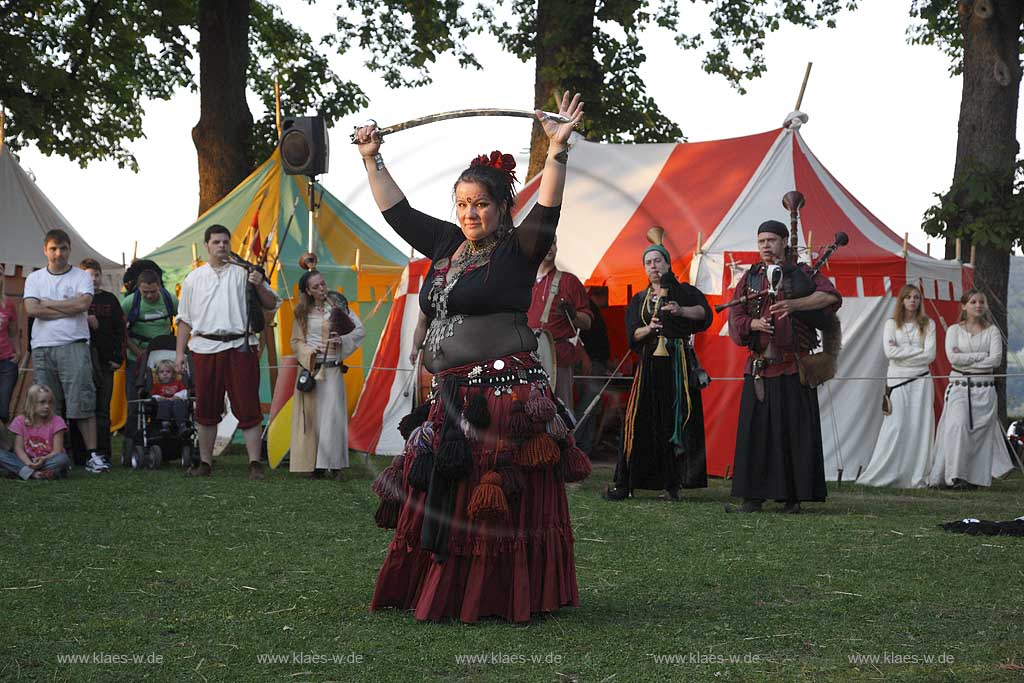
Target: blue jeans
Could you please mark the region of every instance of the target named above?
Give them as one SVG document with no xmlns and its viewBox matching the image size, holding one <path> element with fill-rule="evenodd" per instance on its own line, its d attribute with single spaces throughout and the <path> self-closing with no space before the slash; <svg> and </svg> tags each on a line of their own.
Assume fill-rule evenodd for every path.
<svg viewBox="0 0 1024 683">
<path fill-rule="evenodd" d="M 0 469 L 16 474 L 21 478 L 25 480 L 30 478 L 35 470 L 25 465 L 14 453 L 0 449 Z M 71 466 L 70 458 L 64 452 L 55 454 L 48 459 L 41 469 L 46 470 L 55 470 L 61 473 L 67 473 Z"/>
<path fill-rule="evenodd" d="M 18 377 L 18 365 L 10 359 L 0 361 L 0 422 L 7 424 L 10 418 L 9 406 Z"/>
</svg>

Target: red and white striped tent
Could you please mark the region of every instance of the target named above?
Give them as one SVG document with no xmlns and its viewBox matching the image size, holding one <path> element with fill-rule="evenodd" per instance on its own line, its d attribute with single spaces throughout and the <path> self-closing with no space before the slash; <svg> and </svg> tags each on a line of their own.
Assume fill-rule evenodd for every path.
<svg viewBox="0 0 1024 683">
<path fill-rule="evenodd" d="M 648 285 L 641 263 L 648 228 L 657 224 L 665 229 L 665 245 L 673 258 L 673 271 L 699 288 L 713 305 L 727 299 L 746 268 L 756 261 L 756 227 L 767 218 L 791 223 L 780 198 L 795 188 L 805 196 L 798 243 L 805 249 L 810 236 L 812 254 L 832 242 L 835 232 L 844 231 L 851 240 L 832 257 L 825 271 L 845 297 L 840 316 L 844 330 L 838 377 L 818 390 L 827 476 L 834 480 L 840 467 L 848 481 L 868 462 L 881 424 L 880 402 L 883 382 L 852 378 L 883 377 L 887 366 L 880 340 L 885 318 L 891 314 L 897 292 L 907 282 L 922 285 L 927 315 L 951 325 L 959 315 L 956 301 L 971 278 L 970 269 L 957 262 L 934 259 L 904 244 L 904 240 L 877 219 L 825 169 L 799 133 L 806 116 L 794 111 L 783 128 L 749 136 L 698 143 L 619 145 L 578 142 L 572 149 L 558 233 L 558 266 L 577 275 L 587 285 L 608 285 L 612 316 L 622 316 L 630 295 Z M 741 382 L 729 378 L 741 378 L 746 353 L 728 338 L 727 313 L 717 314 L 711 329 L 695 338 L 697 352 L 714 381 L 704 394 L 709 474 L 727 475 L 732 464 Z M 520 215 L 535 203 L 539 178 L 534 178 L 519 195 Z M 944 323 L 938 324 L 939 357 L 931 370 L 945 375 L 949 367 L 943 355 Z M 625 339 L 612 340 L 613 345 L 625 349 Z"/>
<path fill-rule="evenodd" d="M 351 449 L 374 454 L 395 456 L 403 451 L 404 443 L 397 429 L 399 421 L 412 410 L 415 394 L 418 387 L 415 369 L 409 359 L 419 311 L 418 296 L 422 282 L 430 266 L 428 259 L 410 261 L 404 270 L 383 332 L 349 426 L 349 445 Z"/>
<path fill-rule="evenodd" d="M 756 226 L 770 217 L 790 224 L 780 198 L 793 188 L 805 194 L 799 242 L 805 250 L 810 236 L 812 254 L 830 242 L 837 231 L 846 232 L 851 242 L 834 255 L 825 271 L 845 297 L 840 314 L 845 334 L 838 377 L 818 390 L 827 475 L 834 480 L 841 467 L 848 481 L 868 462 L 880 427 L 882 380 L 853 379 L 885 376 L 886 363 L 880 341 L 885 318 L 891 314 L 895 295 L 907 281 L 922 285 L 928 315 L 951 325 L 959 315 L 956 301 L 971 278 L 971 271 L 959 263 L 931 258 L 910 246 L 904 254 L 904 242 L 856 200 L 815 158 L 799 131 L 803 116 L 794 112 L 786 127 L 750 136 L 698 143 L 623 145 L 577 142 L 572 149 L 559 227 L 558 267 L 575 274 L 587 284 L 608 286 L 611 306 L 605 313 L 611 330 L 621 332 L 625 303 L 648 283 L 640 262 L 648 229 L 656 224 L 665 228 L 665 245 L 673 257 L 673 271 L 702 290 L 713 304 L 732 297 L 732 287 L 757 256 L 755 245 Z M 408 359 L 416 317 L 415 297 L 397 296 L 373 366 L 398 370 L 371 371 L 352 422 L 352 448 L 380 454 L 397 454 L 402 450 L 396 422 L 411 409 L 415 381 Z M 695 343 L 704 367 L 716 379 L 704 394 L 709 474 L 728 475 L 732 462 L 741 382 L 745 352 L 730 341 L 724 311 Z M 401 291 L 415 294 L 426 271 L 426 260 L 411 264 Z M 536 201 L 539 177 L 528 182 L 520 194 L 516 215 L 524 215 Z M 949 367 L 941 351 L 932 372 L 945 375 Z M 620 354 L 626 347 L 625 338 L 611 339 Z M 942 348 L 945 327 L 940 322 L 938 344 Z"/>
</svg>

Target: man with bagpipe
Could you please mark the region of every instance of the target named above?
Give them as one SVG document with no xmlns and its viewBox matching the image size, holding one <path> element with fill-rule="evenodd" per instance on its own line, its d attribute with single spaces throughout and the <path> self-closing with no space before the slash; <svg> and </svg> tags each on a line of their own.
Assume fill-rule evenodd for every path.
<svg viewBox="0 0 1024 683">
<path fill-rule="evenodd" d="M 262 412 L 259 400 L 258 334 L 265 326 L 265 313 L 274 310 L 280 302 L 259 266 L 243 260 L 231 252 L 231 234 L 223 225 L 212 225 L 205 230 L 204 240 L 209 256 L 206 264 L 190 272 L 182 284 L 178 320 L 176 366 L 179 373 L 186 372 L 185 346 L 192 352 L 196 400 L 195 409 L 201 462 L 187 472 L 191 476 L 207 476 L 211 474 L 213 450 L 218 425 L 223 416 L 225 390 L 230 400 L 232 411 L 243 434 L 249 461 L 249 479 L 263 479 L 263 470 L 260 461 Z"/>
<path fill-rule="evenodd" d="M 842 336 L 836 313 L 843 299 L 829 280 L 818 272 L 834 250 L 846 242 L 846 235 L 840 232 L 814 268 L 796 261 L 798 212 L 804 201 L 800 193 L 790 192 L 782 202 L 791 212 L 792 239 L 788 251 L 785 240 L 790 234 L 783 222 L 767 220 L 758 227 L 757 241 L 760 260 L 738 281 L 732 301 L 718 308 L 729 308 L 729 332 L 733 342 L 750 350 L 745 367 L 735 450 L 732 495 L 743 499 L 742 506 L 726 505 L 726 512 L 758 513 L 767 498 L 784 503 L 783 512 L 799 514 L 801 501 L 825 501 L 826 491 L 817 386 L 833 376 Z M 818 329 L 822 334 L 822 352 L 812 353 L 818 346 Z"/>
</svg>

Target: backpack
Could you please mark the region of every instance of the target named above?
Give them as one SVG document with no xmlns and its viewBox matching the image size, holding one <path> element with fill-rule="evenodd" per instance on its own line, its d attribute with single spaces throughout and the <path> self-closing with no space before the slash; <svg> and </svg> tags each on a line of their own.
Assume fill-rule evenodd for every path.
<svg viewBox="0 0 1024 683">
<path fill-rule="evenodd" d="M 136 288 L 132 295 L 132 303 L 126 318 L 126 324 L 129 336 L 146 341 L 152 340 L 147 336 L 131 330 L 131 326 L 138 320 L 140 313 L 142 296 L 140 291 Z M 160 292 L 165 308 L 165 314 L 160 317 L 148 320 L 145 322 L 153 322 L 173 318 L 175 309 L 173 300 L 169 292 L 161 284 Z"/>
</svg>

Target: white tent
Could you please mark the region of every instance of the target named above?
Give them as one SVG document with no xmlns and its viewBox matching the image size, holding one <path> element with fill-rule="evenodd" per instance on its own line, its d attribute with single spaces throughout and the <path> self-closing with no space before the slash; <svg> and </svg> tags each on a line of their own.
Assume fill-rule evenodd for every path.
<svg viewBox="0 0 1024 683">
<path fill-rule="evenodd" d="M 69 235 L 72 243 L 72 263 L 76 264 L 86 258 L 96 259 L 102 266 L 104 274 L 104 285 L 108 290 L 116 292 L 121 288 L 122 265 L 107 258 L 91 247 L 71 225 L 20 165 L 7 147 L 0 142 L 0 248 L 0 261 L 3 265 L 3 276 L 16 279 L 20 284 L 30 272 L 46 266 L 46 261 L 43 252 L 43 237 L 50 229 L 62 229 Z M 21 293 L 18 286 L 16 291 L 8 293 Z"/>
</svg>

